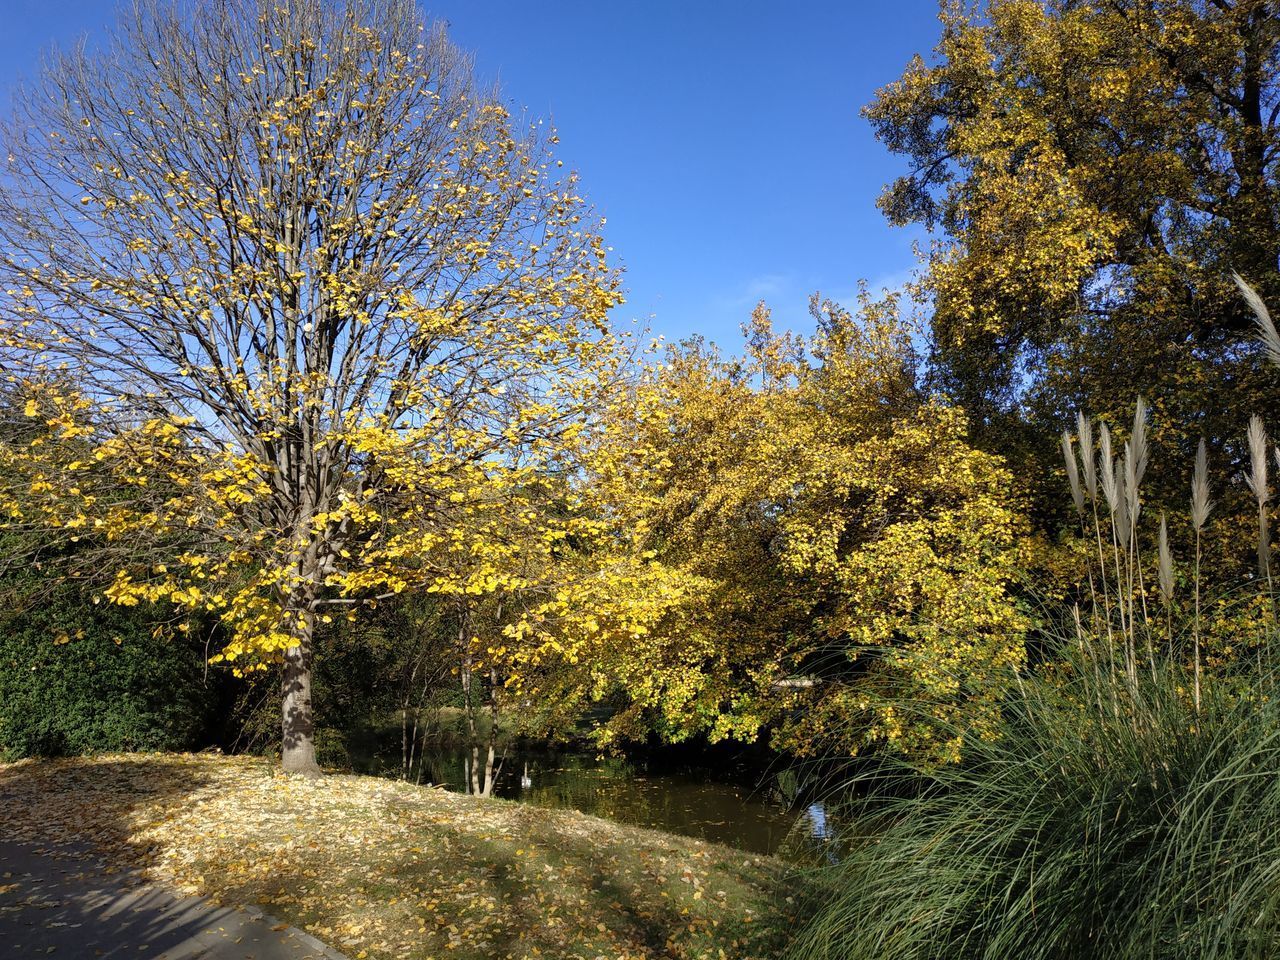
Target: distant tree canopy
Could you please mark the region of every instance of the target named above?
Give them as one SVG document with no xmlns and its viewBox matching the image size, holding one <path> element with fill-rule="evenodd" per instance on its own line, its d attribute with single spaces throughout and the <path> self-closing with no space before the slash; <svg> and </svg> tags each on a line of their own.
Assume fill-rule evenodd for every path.
<svg viewBox="0 0 1280 960">
<path fill-rule="evenodd" d="M 879 203 L 891 222 L 940 229 L 928 251 L 921 293 L 932 300 L 936 368 L 943 386 L 970 411 L 983 442 L 1014 448 L 1011 428 L 1029 412 L 1035 443 L 1045 443 L 1079 405 L 1122 422 L 1137 393 L 1151 399 L 1156 443 L 1179 447 L 1187 463 L 1199 432 L 1214 446 L 1239 433 L 1251 412 L 1280 415 L 1280 394 L 1253 347 L 1250 316 L 1230 281 L 1236 269 L 1274 303 L 1280 293 L 1280 185 L 1280 6 L 1271 0 L 993 0 L 978 11 L 948 2 L 941 13 L 943 33 L 932 62 L 918 58 L 864 110 L 882 143 L 911 162 L 911 172 L 888 186 Z"/>
</svg>

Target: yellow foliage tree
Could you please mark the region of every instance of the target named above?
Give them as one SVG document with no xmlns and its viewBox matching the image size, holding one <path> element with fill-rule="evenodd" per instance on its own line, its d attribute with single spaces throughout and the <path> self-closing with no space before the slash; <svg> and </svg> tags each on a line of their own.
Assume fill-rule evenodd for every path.
<svg viewBox="0 0 1280 960">
<path fill-rule="evenodd" d="M 998 459 L 968 445 L 964 413 L 920 394 L 909 330 L 899 321 L 896 298 L 876 302 L 864 294 L 857 317 L 831 302 L 812 302 L 819 331 L 807 341 L 773 332 L 763 304 L 749 324 L 747 357 L 730 360 L 696 340 L 675 350 L 650 384 L 659 401 L 650 420 L 650 444 L 665 451 L 664 470 L 644 477 L 645 536 L 683 592 L 656 628 L 604 661 L 630 697 L 631 709 L 614 718 L 617 733 L 636 732 L 655 718 L 670 735 L 753 736 L 762 726 L 775 725 L 778 745 L 800 752 L 854 753 L 876 744 L 934 759 L 955 760 L 966 738 L 988 732 L 995 721 L 1001 694 L 1023 660 L 1025 620 L 1011 594 L 1025 522 L 1012 500 L 1010 475 Z"/>
<path fill-rule="evenodd" d="M 605 316 L 620 299 L 619 282 L 587 205 L 551 153 L 554 135 L 513 121 L 493 92 L 476 88 L 468 60 L 406 0 L 232 0 L 185 9 L 143 0 L 125 20 L 108 55 L 55 55 L 6 128 L 8 164 L 0 184 L 0 347 L 11 380 L 46 433 L 3 450 L 8 477 L 24 489 L 4 502 L 9 524 L 35 524 L 102 543 L 108 599 L 124 604 L 162 599 L 221 617 L 231 638 L 218 656 L 242 670 L 283 662 L 283 763 L 286 770 L 315 773 L 310 682 L 317 625 L 354 605 L 415 588 L 463 598 L 507 593 L 529 597 L 528 615 L 557 593 L 583 597 L 619 566 L 558 567 L 566 541 L 620 556 L 630 541 L 595 515 L 574 489 L 575 456 L 588 450 L 590 416 L 622 379 L 622 358 Z M 549 511 L 547 484 L 560 485 Z"/>
<path fill-rule="evenodd" d="M 1236 269 L 1270 299 L 1280 291 L 1280 9 L 1273 0 L 991 0 L 981 4 L 942 3 L 941 36 L 930 59 L 918 57 L 864 110 L 880 140 L 911 163 L 911 171 L 888 186 L 880 203 L 890 222 L 936 228 L 920 293 L 932 301 L 936 360 L 948 391 L 975 416 L 981 443 L 1010 455 L 1021 444 L 1039 461 L 1034 473 L 1057 495 L 1052 439 L 1077 408 L 1122 425 L 1139 394 L 1152 403 L 1154 448 L 1170 463 L 1189 463 L 1201 434 L 1219 463 L 1240 455 L 1233 440 L 1252 412 L 1273 419 L 1278 412 L 1271 378 L 1252 340 L 1253 319 L 1235 292 L 1230 273 Z M 1179 502 L 1190 467 L 1151 492 L 1168 505 Z"/>
</svg>

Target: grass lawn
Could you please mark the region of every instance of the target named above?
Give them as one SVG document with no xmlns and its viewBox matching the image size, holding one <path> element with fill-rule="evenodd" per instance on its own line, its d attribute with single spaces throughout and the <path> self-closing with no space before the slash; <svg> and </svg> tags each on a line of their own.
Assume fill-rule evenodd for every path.
<svg viewBox="0 0 1280 960">
<path fill-rule="evenodd" d="M 780 861 L 682 837 L 617 824 L 569 811 L 546 810 L 501 800 L 484 800 L 377 778 L 337 775 L 315 780 L 279 775 L 268 760 L 210 755 L 136 754 L 0 765 L 0 833 L 45 844 L 90 839 L 117 861 L 223 904 L 255 903 L 357 958 L 642 958 L 767 958 L 776 952 L 777 938 L 788 922 L 787 869 Z"/>
</svg>

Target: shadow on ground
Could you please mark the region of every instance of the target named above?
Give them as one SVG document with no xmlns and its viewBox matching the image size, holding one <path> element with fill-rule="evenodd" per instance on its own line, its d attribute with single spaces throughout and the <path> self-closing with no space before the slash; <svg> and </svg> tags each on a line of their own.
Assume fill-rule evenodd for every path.
<svg viewBox="0 0 1280 960">
<path fill-rule="evenodd" d="M 148 852 L 128 842 L 128 828 L 137 805 L 182 801 L 205 784 L 206 777 L 192 766 L 150 758 L 145 767 L 135 762 L 108 760 L 26 763 L 0 768 L 0 944 L 8 957 L 129 958 L 136 960 L 300 960 L 335 956 L 285 930 L 275 929 L 268 918 L 215 905 L 143 882 L 137 871 Z"/>
<path fill-rule="evenodd" d="M 226 925 L 241 914 L 232 910 L 211 918 L 189 915 L 182 904 L 139 898 L 124 917 L 102 909 L 96 890 L 105 887 L 118 901 L 136 869 L 163 855 L 179 877 L 224 904 L 254 903 L 352 953 L 411 950 L 414 956 L 455 956 L 467 960 L 505 956 L 773 957 L 790 909 L 778 902 L 780 867 L 751 854 L 617 825 L 577 814 L 463 797 L 369 778 L 335 777 L 314 781 L 274 777 L 267 766 L 247 759 L 153 755 L 142 757 L 108 757 L 0 767 L 0 838 L 14 824 L 18 859 L 0 869 L 15 875 L 0 881 L 0 942 L 24 943 L 36 919 L 57 954 L 91 928 L 110 931 L 100 947 L 73 949 L 68 955 L 181 959 L 224 956 L 189 951 L 214 936 L 242 948 L 235 958 L 307 957 L 308 953 L 269 953 Z M 68 878 L 88 851 L 104 859 L 93 877 Z M 165 849 L 151 848 L 146 837 L 165 837 Z M 20 857 L 40 857 L 33 870 L 22 866 Z M 77 897 L 63 896 L 62 882 L 73 883 Z"/>
</svg>

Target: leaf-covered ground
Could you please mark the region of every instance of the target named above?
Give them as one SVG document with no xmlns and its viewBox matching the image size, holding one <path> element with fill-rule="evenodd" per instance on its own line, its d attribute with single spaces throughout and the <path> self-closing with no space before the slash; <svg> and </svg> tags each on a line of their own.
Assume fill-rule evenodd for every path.
<svg viewBox="0 0 1280 960">
<path fill-rule="evenodd" d="M 483 800 L 371 777 L 333 775 L 317 780 L 279 775 L 270 762 L 255 758 L 165 754 L 125 755 L 0 765 L 0 833 L 54 847 L 91 840 L 117 862 L 225 904 L 257 904 L 357 958 L 648 958 L 765 958 L 773 955 L 790 906 L 781 862 L 686 838 L 616 824 L 570 811 L 551 811 L 499 800 Z"/>
</svg>

